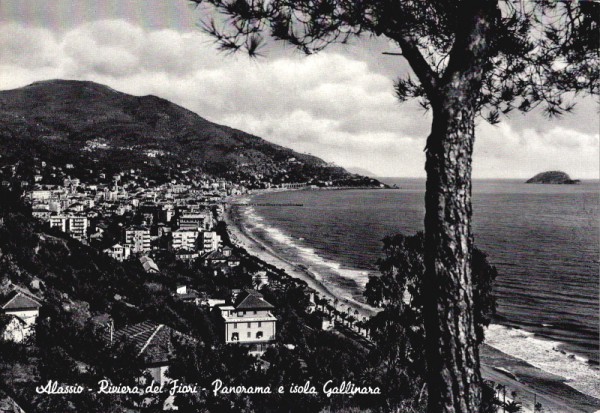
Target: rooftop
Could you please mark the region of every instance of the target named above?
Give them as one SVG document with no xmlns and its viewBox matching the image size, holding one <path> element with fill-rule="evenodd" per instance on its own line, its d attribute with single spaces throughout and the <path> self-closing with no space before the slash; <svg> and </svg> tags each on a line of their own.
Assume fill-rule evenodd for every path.
<svg viewBox="0 0 600 413">
<path fill-rule="evenodd" d="M 9 297 L 4 303 L 1 307 L 4 311 L 18 310 L 29 309 L 37 309 L 41 307 L 41 303 L 35 299 L 19 291 L 14 291 L 7 297 Z"/>
<path fill-rule="evenodd" d="M 236 311 L 243 310 L 273 309 L 276 307 L 266 301 L 261 294 L 256 291 L 252 290 L 244 290 L 237 295 L 234 305 Z"/>
<path fill-rule="evenodd" d="M 139 355 L 144 357 L 148 363 L 160 363 L 169 361 L 174 351 L 174 341 L 178 339 L 184 339 L 189 337 L 165 325 L 147 321 L 136 324 L 129 325 L 115 332 L 114 341 L 123 338 L 134 345 Z"/>
</svg>

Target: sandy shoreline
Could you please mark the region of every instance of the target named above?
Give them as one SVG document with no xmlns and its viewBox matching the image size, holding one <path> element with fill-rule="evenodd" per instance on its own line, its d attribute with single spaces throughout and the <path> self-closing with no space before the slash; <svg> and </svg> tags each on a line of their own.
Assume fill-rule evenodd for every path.
<svg viewBox="0 0 600 413">
<path fill-rule="evenodd" d="M 524 412 L 534 411 L 534 399 L 542 404 L 546 412 L 568 413 L 575 412 L 595 412 L 600 411 L 600 400 L 579 391 L 565 383 L 564 376 L 549 373 L 528 363 L 523 359 L 506 354 L 499 349 L 510 349 L 510 346 L 502 345 L 498 334 L 491 340 L 498 348 L 484 344 L 481 349 L 482 377 L 508 387 L 507 396 L 513 391 L 519 392 L 515 399 L 523 404 Z M 266 246 L 247 232 L 239 216 L 228 207 L 225 213 L 225 219 L 232 242 L 246 249 L 249 253 L 270 264 L 285 270 L 289 275 L 303 280 L 322 297 L 332 300 L 339 299 L 339 304 L 348 305 L 357 310 L 363 316 L 369 316 L 375 313 L 372 309 L 336 296 L 335 293 L 318 281 L 308 268 L 300 267 L 295 263 L 288 261 L 275 251 L 271 250 Z M 229 201 L 242 200 L 237 197 Z M 271 189 L 263 192 L 273 192 Z M 496 334 L 497 329 L 492 331 Z"/>
<path fill-rule="evenodd" d="M 321 298 L 325 298 L 333 302 L 336 298 L 340 305 L 350 306 L 359 312 L 360 316 L 370 317 L 376 312 L 366 305 L 362 305 L 342 298 L 335 295 L 335 293 L 319 282 L 309 269 L 301 268 L 297 265 L 284 259 L 279 255 L 269 249 L 251 236 L 244 228 L 238 217 L 231 213 L 231 208 L 227 208 L 224 215 L 230 237 L 233 242 L 247 250 L 252 255 L 267 263 L 284 270 L 291 276 L 305 281 Z"/>
</svg>

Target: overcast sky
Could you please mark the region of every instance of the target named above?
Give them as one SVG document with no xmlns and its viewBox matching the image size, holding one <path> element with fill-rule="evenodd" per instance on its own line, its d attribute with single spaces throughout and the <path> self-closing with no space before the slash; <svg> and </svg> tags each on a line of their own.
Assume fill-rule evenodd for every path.
<svg viewBox="0 0 600 413">
<path fill-rule="evenodd" d="M 308 57 L 284 45 L 273 45 L 264 50 L 266 56 L 253 61 L 243 55 L 231 56 L 218 53 L 211 41 L 196 26 L 200 13 L 183 0 L 56 0 L 49 2 L 34 0 L 0 0 L 0 89 L 12 89 L 40 80 L 57 78 L 91 80 L 134 95 L 153 94 L 175 102 L 214 122 L 238 128 L 299 151 L 313 154 L 342 166 L 364 168 L 380 176 L 421 177 L 425 175 L 423 149 L 430 126 L 430 116 L 413 103 L 399 104 L 393 94 L 393 80 L 408 72 L 401 57 L 381 55 L 382 51 L 393 51 L 394 47 L 381 39 L 367 38 Z M 525 178 L 545 170 L 563 170 L 575 178 L 599 178 L 599 115 L 597 103 L 592 99 L 578 101 L 575 114 L 552 121 L 538 114 L 514 114 L 495 127 L 478 121 L 474 160 L 474 178 Z"/>
</svg>

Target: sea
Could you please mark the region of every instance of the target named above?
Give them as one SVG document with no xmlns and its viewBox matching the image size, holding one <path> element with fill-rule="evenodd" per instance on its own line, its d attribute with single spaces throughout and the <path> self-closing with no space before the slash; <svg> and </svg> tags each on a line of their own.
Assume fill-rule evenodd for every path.
<svg viewBox="0 0 600 413">
<path fill-rule="evenodd" d="M 476 246 L 487 254 L 489 261 L 499 270 L 494 290 L 497 298 L 497 317 L 488 332 L 489 340 L 502 350 L 520 357 L 543 369 L 563 376 L 575 383 L 574 387 L 600 398 L 600 389 L 591 382 L 598 378 L 599 346 L 599 316 L 600 186 L 598 181 L 584 181 L 577 185 L 551 185 L 527 184 L 517 180 L 473 180 L 473 228 Z M 306 190 L 264 193 L 252 196 L 248 206 L 239 207 L 237 214 L 245 230 L 256 240 L 285 259 L 309 270 L 321 284 L 344 299 L 364 305 L 363 291 L 369 276 L 377 274 L 377 261 L 382 255 L 382 239 L 387 235 L 399 233 L 411 235 L 423 229 L 425 179 L 381 178 L 398 189 L 374 189 Z"/>
</svg>

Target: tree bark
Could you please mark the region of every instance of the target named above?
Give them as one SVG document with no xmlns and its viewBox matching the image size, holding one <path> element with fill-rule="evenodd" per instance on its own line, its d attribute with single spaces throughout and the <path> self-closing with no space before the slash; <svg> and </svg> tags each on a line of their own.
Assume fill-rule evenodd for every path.
<svg viewBox="0 0 600 413">
<path fill-rule="evenodd" d="M 474 324 L 471 270 L 471 257 L 473 240 L 471 228 L 471 176 L 475 112 L 473 99 L 469 99 L 469 93 L 455 88 L 445 92 L 446 98 L 434 107 L 432 131 L 427 143 L 426 163 L 427 181 L 426 187 L 425 244 L 425 285 L 427 301 L 424 315 L 427 338 L 426 352 L 428 367 L 428 412 L 433 413 L 478 413 L 481 399 L 479 361 L 479 356 Z"/>
</svg>

